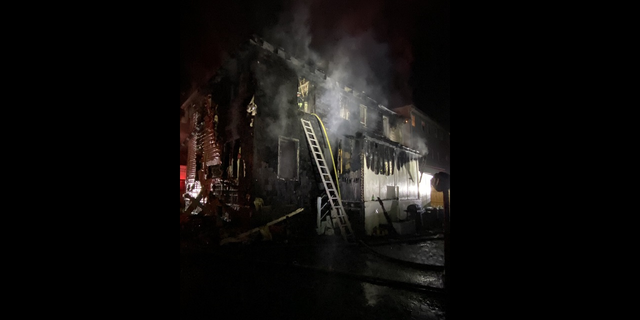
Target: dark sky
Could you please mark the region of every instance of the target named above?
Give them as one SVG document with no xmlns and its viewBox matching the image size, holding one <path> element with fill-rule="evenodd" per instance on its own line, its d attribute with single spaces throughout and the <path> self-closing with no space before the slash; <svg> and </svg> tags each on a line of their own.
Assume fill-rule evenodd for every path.
<svg viewBox="0 0 640 320">
<path fill-rule="evenodd" d="M 450 131 L 449 90 L 449 0 L 352 0 L 311 0 L 305 1 L 283 0 L 247 0 L 219 1 L 187 0 L 180 2 L 180 96 L 181 104 L 194 87 L 203 83 L 213 75 L 227 55 L 233 52 L 237 46 L 255 34 L 293 54 L 298 58 L 319 61 L 319 66 L 327 71 L 327 75 L 363 91 L 388 107 L 393 108 L 413 103 Z"/>
</svg>

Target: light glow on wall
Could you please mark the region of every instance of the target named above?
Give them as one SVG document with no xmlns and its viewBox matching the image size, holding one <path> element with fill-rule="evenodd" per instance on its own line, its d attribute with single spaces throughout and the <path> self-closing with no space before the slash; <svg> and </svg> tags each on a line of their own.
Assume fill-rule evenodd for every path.
<svg viewBox="0 0 640 320">
<path fill-rule="evenodd" d="M 422 173 L 422 177 L 419 186 L 419 190 L 421 199 L 427 199 L 427 200 L 431 198 L 431 186 L 430 182 L 433 177 L 432 175 L 426 173 Z"/>
<path fill-rule="evenodd" d="M 186 176 L 187 166 L 183 165 L 180 165 L 180 180 L 186 180 Z"/>
</svg>

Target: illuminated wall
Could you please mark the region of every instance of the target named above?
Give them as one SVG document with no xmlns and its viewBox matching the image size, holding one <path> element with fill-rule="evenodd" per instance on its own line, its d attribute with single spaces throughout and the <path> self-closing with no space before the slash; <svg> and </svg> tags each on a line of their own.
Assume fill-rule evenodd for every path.
<svg viewBox="0 0 640 320">
<path fill-rule="evenodd" d="M 419 187 L 417 169 L 417 158 L 405 164 L 403 167 L 396 171 L 391 175 L 384 175 L 376 174 L 369 168 L 364 167 L 365 194 L 364 209 L 364 217 L 365 231 L 367 235 L 371 235 L 374 228 L 382 224 L 388 224 L 383 212 L 382 207 L 377 199 L 379 196 L 382 201 L 384 206 L 392 221 L 398 221 L 399 217 L 410 204 L 420 204 L 419 191 Z"/>
</svg>

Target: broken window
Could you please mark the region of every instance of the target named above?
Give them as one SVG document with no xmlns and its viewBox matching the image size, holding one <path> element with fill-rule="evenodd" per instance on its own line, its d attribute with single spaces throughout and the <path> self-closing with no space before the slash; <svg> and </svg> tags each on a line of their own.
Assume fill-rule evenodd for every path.
<svg viewBox="0 0 640 320">
<path fill-rule="evenodd" d="M 360 107 L 360 122 L 364 125 L 366 126 L 367 111 L 367 107 L 366 106 L 361 104 Z"/>
<path fill-rule="evenodd" d="M 383 116 L 383 132 L 385 137 L 389 138 L 389 118 L 387 116 Z"/>
<path fill-rule="evenodd" d="M 344 119 L 349 120 L 349 114 L 347 98 L 343 96 L 340 96 L 340 116 Z"/>
<path fill-rule="evenodd" d="M 299 110 L 309 113 L 315 113 L 315 88 L 312 83 L 308 80 L 302 77 L 301 76 L 298 80 L 297 101 Z"/>
<path fill-rule="evenodd" d="M 241 150 L 240 139 L 236 139 L 234 142 L 232 152 L 229 156 L 230 165 L 229 166 L 229 178 L 237 178 L 239 177 L 240 165 L 240 156 Z"/>
<path fill-rule="evenodd" d="M 279 138 L 278 159 L 278 178 L 286 180 L 298 180 L 299 149 L 299 140 L 297 139 L 282 137 Z"/>
<path fill-rule="evenodd" d="M 232 144 L 231 142 L 227 142 L 224 146 L 223 157 L 223 162 L 222 164 L 223 168 L 226 172 L 225 176 L 223 177 L 227 178 L 231 175 L 230 171 L 230 167 L 232 162 Z"/>
</svg>

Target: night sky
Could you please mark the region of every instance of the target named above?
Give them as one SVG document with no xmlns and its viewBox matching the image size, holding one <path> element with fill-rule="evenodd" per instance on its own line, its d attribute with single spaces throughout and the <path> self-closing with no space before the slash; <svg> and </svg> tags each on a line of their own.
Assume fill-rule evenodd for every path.
<svg viewBox="0 0 640 320">
<path fill-rule="evenodd" d="M 377 0 L 311 0 L 307 1 L 277 0 L 264 1 L 248 0 L 220 1 L 187 0 L 180 2 L 180 103 L 184 101 L 196 86 L 202 84 L 210 78 L 228 55 L 254 34 L 277 46 L 280 46 L 300 60 L 316 61 L 318 67 L 325 70 L 329 76 L 366 93 L 390 109 L 413 103 L 446 129 L 450 131 L 449 46 L 449 0 L 397 0 L 393 1 Z"/>
</svg>

